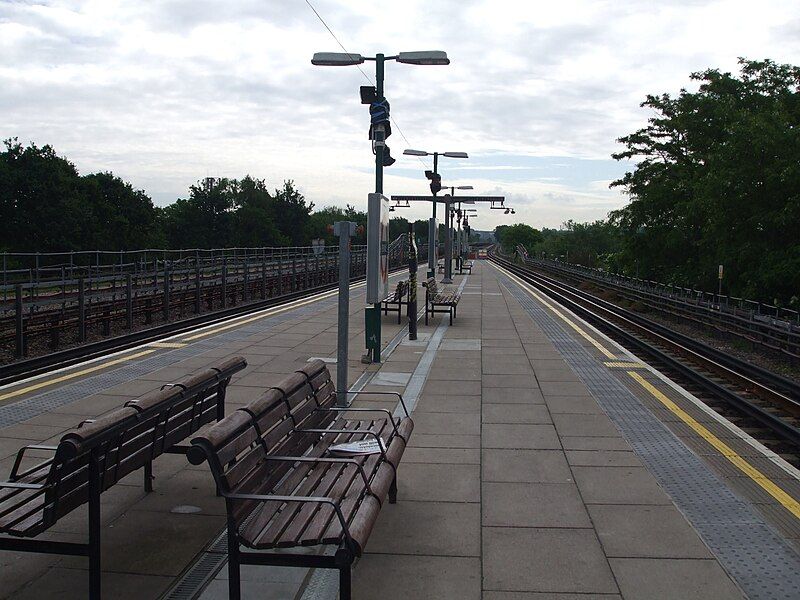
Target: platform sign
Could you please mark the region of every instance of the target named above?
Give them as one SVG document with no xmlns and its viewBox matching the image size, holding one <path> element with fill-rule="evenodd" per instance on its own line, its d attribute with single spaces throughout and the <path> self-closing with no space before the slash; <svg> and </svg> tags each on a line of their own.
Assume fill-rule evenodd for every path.
<svg viewBox="0 0 800 600">
<path fill-rule="evenodd" d="M 388 254 L 389 238 L 389 199 L 378 193 L 371 193 L 368 197 L 367 250 L 367 304 L 373 304 L 381 302 L 388 294 L 388 276 L 389 258 Z"/>
</svg>

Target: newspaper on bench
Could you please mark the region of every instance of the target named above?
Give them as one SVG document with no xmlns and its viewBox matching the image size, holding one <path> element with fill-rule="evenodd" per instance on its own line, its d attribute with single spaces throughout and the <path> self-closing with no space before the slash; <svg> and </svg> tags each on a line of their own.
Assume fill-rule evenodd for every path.
<svg viewBox="0 0 800 600">
<path fill-rule="evenodd" d="M 365 455 L 379 453 L 387 450 L 383 440 L 379 441 L 373 438 L 364 440 L 336 444 L 329 447 L 329 451 L 333 453 L 349 455 Z"/>
</svg>

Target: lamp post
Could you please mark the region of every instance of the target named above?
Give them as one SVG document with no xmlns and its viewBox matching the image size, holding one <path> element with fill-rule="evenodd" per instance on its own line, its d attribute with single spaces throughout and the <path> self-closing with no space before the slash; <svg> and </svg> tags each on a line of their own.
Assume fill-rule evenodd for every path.
<svg viewBox="0 0 800 600">
<path fill-rule="evenodd" d="M 450 188 L 451 192 L 449 196 L 450 200 L 446 205 L 446 213 L 450 223 L 446 225 L 445 255 L 444 276 L 443 283 L 452 283 L 452 241 L 453 236 L 452 217 L 452 213 L 455 209 L 452 206 L 455 196 L 455 190 L 471 190 L 474 186 L 467 185 L 463 186 L 445 186 Z M 459 214 L 457 219 L 460 236 L 460 225 L 461 219 Z M 459 241 L 457 245 L 460 254 L 460 248 L 461 242 L 459 236 Z M 458 209 L 460 213 L 460 201 L 458 201 Z"/>
<path fill-rule="evenodd" d="M 401 52 L 396 55 L 386 56 L 382 53 L 376 54 L 373 58 L 351 53 L 315 53 L 311 61 L 314 66 L 352 66 L 362 64 L 366 61 L 376 62 L 376 88 L 361 89 L 362 102 L 382 106 L 385 110 L 385 122 L 374 123 L 371 131 L 375 155 L 375 193 L 383 194 L 383 171 L 385 155 L 389 157 L 385 142 L 386 136 L 390 131 L 388 121 L 388 108 L 384 96 L 384 68 L 386 60 L 394 60 L 399 63 L 418 65 L 450 65 L 446 53 L 442 51 L 422 51 L 418 52 Z M 370 362 L 380 362 L 381 342 L 380 301 L 370 306 L 365 307 L 365 323 L 367 346 L 366 360 Z M 367 278 L 377 275 L 367 273 Z M 379 261 L 375 259 L 374 264 L 378 265 Z M 376 219 L 378 226 L 380 220 Z"/>
<path fill-rule="evenodd" d="M 430 177 L 431 181 L 431 191 L 434 198 L 432 205 L 432 219 L 429 227 L 428 256 L 428 263 L 429 267 L 428 274 L 428 278 L 436 276 L 438 228 L 435 222 L 436 216 L 437 195 L 441 188 L 440 177 L 438 173 L 438 160 L 439 156 L 450 158 L 456 158 L 467 159 L 469 155 L 465 152 L 430 152 L 419 150 L 407 149 L 402 153 L 405 155 L 418 156 L 433 156 L 433 170 Z M 445 219 L 447 222 L 447 211 Z"/>
</svg>

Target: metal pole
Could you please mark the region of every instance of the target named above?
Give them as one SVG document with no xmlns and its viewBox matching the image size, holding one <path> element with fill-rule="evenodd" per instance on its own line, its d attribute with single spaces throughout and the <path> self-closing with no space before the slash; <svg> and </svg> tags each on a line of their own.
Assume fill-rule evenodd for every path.
<svg viewBox="0 0 800 600">
<path fill-rule="evenodd" d="M 417 250 L 412 221 L 409 225 L 408 265 L 409 267 L 409 282 L 408 295 L 407 314 L 409 322 L 409 340 L 417 340 L 417 275 L 418 265 Z"/>
<path fill-rule="evenodd" d="M 380 311 L 381 305 L 379 301 L 371 306 L 366 306 L 364 315 L 365 321 L 366 339 L 372 339 L 377 340 L 377 345 L 366 351 L 369 362 L 380 363 L 380 348 L 381 330 Z M 375 192 L 383 194 L 383 167 L 385 142 L 381 142 L 375 146 Z M 379 100 L 384 97 L 384 54 L 376 54 L 376 94 Z"/>
<path fill-rule="evenodd" d="M 446 194 L 445 199 L 445 237 L 444 260 L 444 276 L 442 283 L 448 284 L 452 283 L 452 246 L 451 223 L 451 202 L 452 196 Z"/>
<path fill-rule="evenodd" d="M 356 223 L 345 221 L 334 223 L 334 232 L 339 238 L 339 283 L 338 306 L 337 343 L 337 404 L 341 406 L 348 406 L 348 351 L 349 329 L 349 297 L 350 275 L 350 238 L 355 235 Z"/>
<path fill-rule="evenodd" d="M 23 291 L 21 283 L 15 286 L 15 312 L 16 334 L 16 357 L 21 359 L 24 355 L 24 336 L 23 329 L 24 325 L 23 320 Z"/>
<path fill-rule="evenodd" d="M 438 247 L 437 241 L 438 235 L 438 228 L 436 224 L 437 202 L 438 189 L 432 193 L 433 197 L 432 218 L 431 226 L 429 228 L 428 253 L 428 278 L 436 277 L 437 259 L 436 255 Z M 438 153 L 433 152 L 433 169 L 434 175 L 438 174 Z"/>
</svg>

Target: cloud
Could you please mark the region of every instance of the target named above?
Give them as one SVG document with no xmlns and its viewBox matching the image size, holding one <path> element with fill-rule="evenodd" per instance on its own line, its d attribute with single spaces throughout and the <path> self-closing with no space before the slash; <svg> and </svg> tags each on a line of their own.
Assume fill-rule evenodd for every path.
<svg viewBox="0 0 800 600">
<path fill-rule="evenodd" d="M 292 178 L 316 205 L 363 204 L 373 185 L 367 109 L 358 102 L 358 87 L 374 77 L 374 62 L 355 68 L 317 68 L 309 64 L 312 52 L 341 50 L 305 2 L 249 0 L 222 2 L 211 0 L 54 0 L 46 2 L 0 2 L 0 136 L 51 144 L 85 172 L 111 169 L 164 204 L 186 194 L 189 185 L 205 175 L 240 177 L 250 172 L 276 186 Z M 610 160 L 617 138 L 639 128 L 650 114 L 638 107 L 647 92 L 677 92 L 693 71 L 712 66 L 734 71 L 738 55 L 800 63 L 800 16 L 794 0 L 764 0 L 756 11 L 745 0 L 636 2 L 567 0 L 557 3 L 521 3 L 510 0 L 366 3 L 361 0 L 311 0 L 348 51 L 369 53 L 444 48 L 453 60 L 449 67 L 419 67 L 389 62 L 386 68 L 386 90 L 397 125 L 389 143 L 398 158 L 406 145 L 432 150 L 469 151 L 470 161 L 441 160 L 444 178 L 474 185 L 478 194 L 494 190 L 519 203 L 517 219 L 553 227 L 567 219 L 592 220 L 625 203 L 625 197 L 605 186 L 632 166 Z M 431 161 L 403 157 L 386 172 L 386 193 L 425 193 L 428 185 L 421 172 Z M 478 227 L 490 229 L 508 218 L 484 209 Z"/>
</svg>

